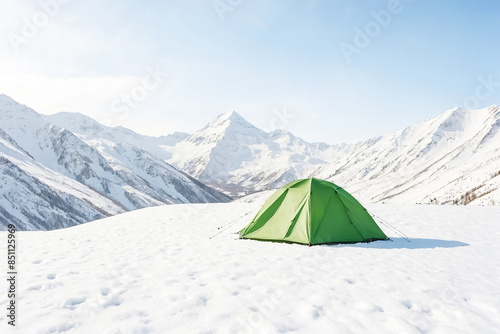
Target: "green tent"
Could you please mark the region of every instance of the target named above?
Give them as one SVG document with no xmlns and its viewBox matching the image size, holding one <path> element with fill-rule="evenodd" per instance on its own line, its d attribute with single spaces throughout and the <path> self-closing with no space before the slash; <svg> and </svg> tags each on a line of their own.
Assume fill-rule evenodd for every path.
<svg viewBox="0 0 500 334">
<path fill-rule="evenodd" d="M 320 179 L 311 178 L 294 181 L 276 191 L 265 203 L 247 227 L 240 231 L 240 237 L 244 239 L 250 239 L 297 243 L 312 245 L 316 244 L 350 242 L 358 242 L 388 239 L 367 211 L 355 198 L 342 188 L 332 183 Z"/>
</svg>

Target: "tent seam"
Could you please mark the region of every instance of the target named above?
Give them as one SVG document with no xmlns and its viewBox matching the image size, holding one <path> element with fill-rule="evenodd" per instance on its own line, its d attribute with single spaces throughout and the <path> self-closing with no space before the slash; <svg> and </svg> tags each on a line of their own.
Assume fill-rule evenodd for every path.
<svg viewBox="0 0 500 334">
<path fill-rule="evenodd" d="M 358 223 L 356 221 L 356 225 L 353 221 L 351 210 L 346 206 L 344 202 L 340 197 L 337 190 L 335 190 L 335 192 L 337 195 L 340 201 L 346 210 L 346 211 L 348 214 L 347 215 L 351 223 L 362 238 L 363 239 L 365 239 L 365 235 L 362 233 L 358 227 Z"/>
</svg>

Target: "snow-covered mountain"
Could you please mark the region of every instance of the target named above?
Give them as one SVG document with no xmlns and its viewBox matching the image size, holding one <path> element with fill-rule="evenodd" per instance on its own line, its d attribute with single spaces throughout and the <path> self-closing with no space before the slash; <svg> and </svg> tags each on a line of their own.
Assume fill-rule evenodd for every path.
<svg viewBox="0 0 500 334">
<path fill-rule="evenodd" d="M 4 132 L 0 131 L 0 229 L 4 229 L 8 223 L 15 223 L 18 229 L 25 230 L 40 230 L 61 228 L 121 213 L 126 211 L 122 206 L 92 189 L 68 177 L 54 171 L 37 162 L 25 151 L 19 147 L 15 141 Z"/>
<path fill-rule="evenodd" d="M 486 205 L 500 204 L 500 113 L 498 105 L 478 110 L 468 110 L 461 108 L 454 108 L 437 117 L 409 127 L 393 134 L 357 144 L 347 150 L 340 158 L 316 170 L 312 175 L 345 185 L 351 192 L 370 202 L 413 203 L 465 204 L 471 203 Z"/>
<path fill-rule="evenodd" d="M 319 177 L 339 184 L 363 200 L 371 202 L 480 204 L 491 205 L 500 204 L 500 113 L 498 105 L 478 110 L 452 109 L 437 117 L 389 135 L 353 144 L 330 145 L 323 143 L 308 143 L 286 131 L 265 132 L 250 124 L 235 112 L 223 114 L 205 127 L 173 146 L 164 146 L 171 156 L 167 161 L 204 182 L 235 196 L 278 187 L 298 178 L 309 177 Z"/>
<path fill-rule="evenodd" d="M 65 113 L 54 116 L 44 116 L 4 95 L 0 95 L 0 225 L 5 225 L 10 221 L 15 221 L 20 229 L 49 229 L 70 226 L 127 211 L 161 204 L 229 201 L 229 197 L 216 191 L 185 174 L 151 153 L 132 143 L 137 142 L 145 146 L 152 141 L 159 151 L 162 144 L 171 145 L 183 138 L 184 134 L 176 134 L 167 137 L 153 138 L 138 135 L 129 130 L 121 128 L 108 128 L 82 115 Z M 81 129 L 77 135 L 70 130 Z"/>
<path fill-rule="evenodd" d="M 325 143 L 309 143 L 286 131 L 263 132 L 235 112 L 222 114 L 194 134 L 178 133 L 161 137 L 144 136 L 122 127 L 107 127 L 84 115 L 66 112 L 48 116 L 41 115 L 4 95 L 0 95 L 0 222 L 15 221 L 26 229 L 42 229 L 68 226 L 139 208 L 169 203 L 222 202 L 254 192 L 276 188 L 298 178 L 317 177 L 337 183 L 365 202 L 466 204 L 495 205 L 500 203 L 500 109 L 497 105 L 478 110 L 452 109 L 437 117 L 389 135 L 353 144 L 330 145 Z"/>
<path fill-rule="evenodd" d="M 283 185 L 296 179 L 308 175 L 320 166 L 325 164 L 333 158 L 337 148 L 323 143 L 308 143 L 287 131 L 277 130 L 273 132 L 267 133 L 255 127 L 234 111 L 219 116 L 202 129 L 172 147 L 162 147 L 173 156 L 167 161 L 175 166 L 206 183 L 233 196 L 239 196 L 264 189 L 270 189 Z"/>
</svg>

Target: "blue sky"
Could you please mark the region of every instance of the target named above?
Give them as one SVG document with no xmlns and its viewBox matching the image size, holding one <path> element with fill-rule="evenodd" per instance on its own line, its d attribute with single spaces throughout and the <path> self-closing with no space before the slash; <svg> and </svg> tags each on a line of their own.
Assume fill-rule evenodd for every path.
<svg viewBox="0 0 500 334">
<path fill-rule="evenodd" d="M 309 141 L 351 142 L 389 133 L 440 114 L 450 108 L 461 105 L 478 108 L 500 103 L 500 45 L 498 36 L 500 3 L 492 1 L 377 1 L 195 0 L 173 1 L 80 1 L 58 0 L 24 1 L 5 0 L 0 3 L 0 91 L 44 114 L 65 111 L 81 112 L 109 125 L 123 125 L 145 134 L 157 135 L 180 131 L 193 132 L 221 113 L 235 110 L 252 123 L 266 130 L 284 128 Z M 349 51 L 357 49 L 346 56 L 346 44 Z M 35 32 L 26 27 L 32 24 Z"/>
</svg>

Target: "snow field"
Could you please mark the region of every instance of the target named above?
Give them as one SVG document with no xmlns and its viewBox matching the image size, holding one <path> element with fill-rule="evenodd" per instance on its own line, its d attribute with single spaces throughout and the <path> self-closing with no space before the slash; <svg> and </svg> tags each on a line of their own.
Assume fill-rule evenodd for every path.
<svg viewBox="0 0 500 334">
<path fill-rule="evenodd" d="M 18 232 L 19 307 L 17 332 L 24 333 L 387 333 L 494 333 L 500 331 L 500 269 L 497 264 L 500 254 L 498 219 L 500 207 L 419 206 L 415 205 L 368 205 L 369 209 L 411 237 L 408 242 L 383 225 L 379 225 L 394 241 L 309 247 L 300 245 L 241 240 L 234 233 L 245 226 L 263 202 L 258 200 L 252 203 L 196 204 L 171 205 L 144 209 L 65 229 L 46 232 Z M 1 333 L 10 331 L 4 311 L 0 315 Z M 251 210 L 255 210 L 213 238 L 209 238 Z M 0 299 L 0 308 L 6 308 L 6 289 L 4 284 Z M 7 252 L 2 241 L 0 252 Z"/>
</svg>

